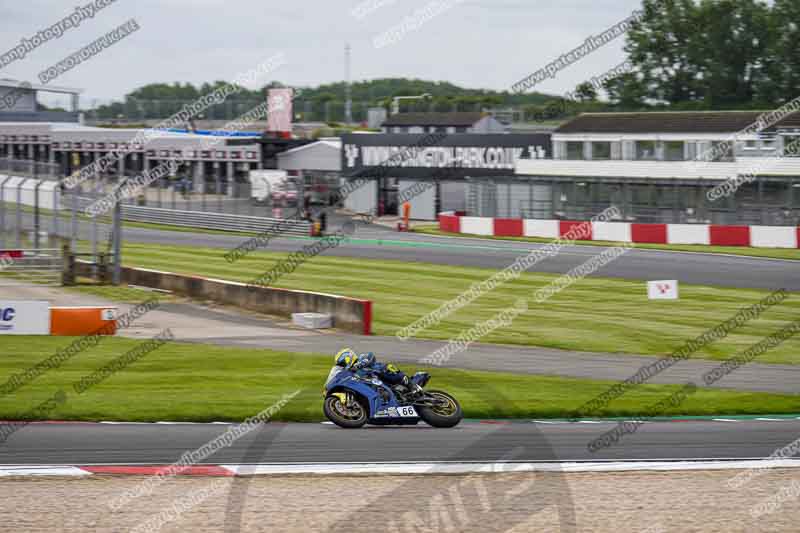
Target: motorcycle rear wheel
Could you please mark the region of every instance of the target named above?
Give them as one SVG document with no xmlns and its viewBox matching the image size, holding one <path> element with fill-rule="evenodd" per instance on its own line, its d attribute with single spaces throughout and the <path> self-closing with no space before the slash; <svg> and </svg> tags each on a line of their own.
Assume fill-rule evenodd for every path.
<svg viewBox="0 0 800 533">
<path fill-rule="evenodd" d="M 450 428 L 455 426 L 463 419 L 463 412 L 458 402 L 454 397 L 447 393 L 442 391 L 426 391 L 426 396 L 432 396 L 439 400 L 445 401 L 446 405 L 436 408 L 428 406 L 418 406 L 416 408 L 421 419 L 431 426 L 438 428 Z"/>
<path fill-rule="evenodd" d="M 343 428 L 352 429 L 360 428 L 366 424 L 368 417 L 368 412 L 362 403 L 357 398 L 353 402 L 352 408 L 346 407 L 336 395 L 328 395 L 325 399 L 323 407 L 324 414 L 329 420 L 338 426 Z"/>
</svg>

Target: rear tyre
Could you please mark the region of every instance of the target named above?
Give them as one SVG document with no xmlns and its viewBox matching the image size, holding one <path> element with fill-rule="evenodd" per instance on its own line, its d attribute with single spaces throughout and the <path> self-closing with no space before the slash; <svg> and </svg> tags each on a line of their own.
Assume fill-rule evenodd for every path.
<svg viewBox="0 0 800 533">
<path fill-rule="evenodd" d="M 363 403 L 359 398 L 353 398 L 350 406 L 343 404 L 340 398 L 334 395 L 328 395 L 325 399 L 323 409 L 325 416 L 332 422 L 338 426 L 343 428 L 352 429 L 360 428 L 366 424 L 368 417 L 368 412 Z M 352 395 L 347 393 L 349 398 Z"/>
<path fill-rule="evenodd" d="M 442 402 L 442 405 L 437 407 L 423 406 L 416 407 L 421 419 L 433 427 L 440 428 L 450 428 L 455 426 L 462 420 L 463 416 L 462 410 L 457 400 L 452 396 L 442 391 L 426 391 L 426 395 Z"/>
</svg>

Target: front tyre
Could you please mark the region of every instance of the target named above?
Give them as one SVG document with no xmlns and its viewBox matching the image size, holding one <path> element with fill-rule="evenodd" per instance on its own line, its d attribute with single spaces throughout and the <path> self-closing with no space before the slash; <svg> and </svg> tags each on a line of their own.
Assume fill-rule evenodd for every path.
<svg viewBox="0 0 800 533">
<path fill-rule="evenodd" d="M 450 428 L 455 426 L 462 420 L 463 416 L 462 410 L 457 400 L 452 396 L 442 391 L 426 391 L 425 396 L 430 399 L 437 405 L 421 405 L 416 408 L 421 419 L 433 427 L 440 428 Z"/>
<path fill-rule="evenodd" d="M 326 417 L 332 422 L 338 426 L 343 428 L 352 429 L 360 428 L 366 424 L 368 418 L 368 414 L 366 409 L 361 401 L 350 394 L 347 395 L 348 399 L 347 403 L 343 403 L 338 396 L 331 394 L 326 397 L 324 401 L 323 410 Z"/>
</svg>

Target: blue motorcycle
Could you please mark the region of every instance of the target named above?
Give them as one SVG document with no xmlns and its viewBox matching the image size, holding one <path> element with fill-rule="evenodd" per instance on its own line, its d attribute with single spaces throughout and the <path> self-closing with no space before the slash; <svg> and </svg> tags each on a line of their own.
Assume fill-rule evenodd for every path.
<svg viewBox="0 0 800 533">
<path fill-rule="evenodd" d="M 400 386 L 404 390 L 396 390 L 386 384 L 373 374 L 359 375 L 341 366 L 333 366 L 325 384 L 323 410 L 326 417 L 335 424 L 344 428 L 359 428 L 368 423 L 375 425 L 415 425 L 421 420 L 434 427 L 441 428 L 455 427 L 463 418 L 462 408 L 454 397 L 442 391 L 414 390 Z M 431 378 L 427 372 L 418 372 L 409 380 L 422 389 Z"/>
</svg>

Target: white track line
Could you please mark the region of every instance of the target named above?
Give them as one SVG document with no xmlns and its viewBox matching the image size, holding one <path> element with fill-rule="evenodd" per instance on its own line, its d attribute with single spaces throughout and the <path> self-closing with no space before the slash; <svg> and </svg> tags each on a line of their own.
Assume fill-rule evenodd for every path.
<svg viewBox="0 0 800 533">
<path fill-rule="evenodd" d="M 368 475 L 385 474 L 408 475 L 477 474 L 536 472 L 561 472 L 565 473 L 596 472 L 670 471 L 725 470 L 740 470 L 754 468 L 800 468 L 800 459 L 763 460 L 755 459 L 743 460 L 647 461 L 535 463 L 461 463 L 457 462 L 437 463 L 327 463 L 305 464 L 256 464 L 204 465 L 222 467 L 237 476 L 270 475 Z M 0 477 L 25 476 L 88 476 L 92 474 L 78 466 L 70 465 L 0 465 Z"/>
<path fill-rule="evenodd" d="M 746 469 L 751 468 L 800 468 L 800 460 L 746 460 L 742 461 L 688 461 L 636 462 L 562 463 L 354 463 L 332 464 L 273 464 L 251 465 L 219 465 L 238 475 L 274 475 L 307 474 L 325 475 L 340 474 L 410 474 L 417 475 L 531 472 L 549 472 L 558 471 L 567 473 L 588 472 L 674 471 Z"/>
<path fill-rule="evenodd" d="M 88 476 L 93 474 L 89 472 L 73 466 L 61 466 L 57 465 L 53 466 L 45 465 L 22 465 L 20 466 L 8 466 L 0 467 L 0 477 L 22 476 L 26 477 L 35 476 Z"/>
</svg>

